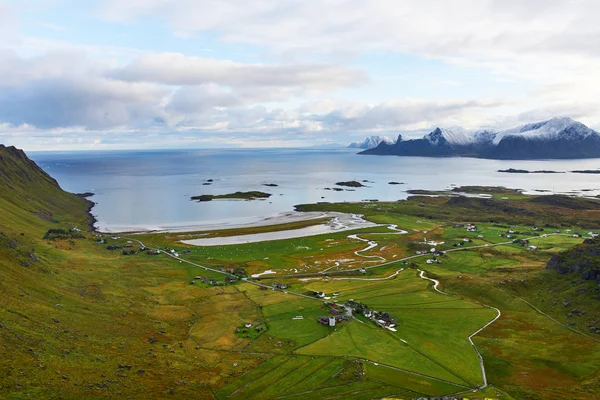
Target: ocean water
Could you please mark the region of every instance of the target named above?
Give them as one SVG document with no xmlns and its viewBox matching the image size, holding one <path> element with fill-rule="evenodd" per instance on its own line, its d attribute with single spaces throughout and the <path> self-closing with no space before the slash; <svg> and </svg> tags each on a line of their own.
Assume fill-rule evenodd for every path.
<svg viewBox="0 0 600 400">
<path fill-rule="evenodd" d="M 117 231 L 139 229 L 184 229 L 211 225 L 248 223 L 283 212 L 291 211 L 296 204 L 320 202 L 360 201 L 368 199 L 389 200 L 406 199 L 408 189 L 426 189 L 437 190 L 450 188 L 454 185 L 484 185 L 517 188 L 533 193 L 539 189 L 559 193 L 579 192 L 588 195 L 600 195 L 600 175 L 586 174 L 518 174 L 498 173 L 498 169 L 516 168 L 532 170 L 545 170 L 568 171 L 579 169 L 597 169 L 600 165 L 600 159 L 579 160 L 519 161 L 489 160 L 470 158 L 445 158 L 370 156 L 357 155 L 356 150 L 276 149 L 220 149 L 214 150 L 47 152 L 32 152 L 27 154 L 57 180 L 64 189 L 73 192 L 94 192 L 96 196 L 89 198 L 98 204 L 92 209 L 98 220 L 97 228 L 107 231 Z M 237 191 L 259 190 L 273 194 L 268 200 L 254 201 L 215 201 L 198 203 L 190 200 L 190 196 L 205 194 L 225 194 Z M 369 181 L 364 188 L 340 192 L 324 189 L 335 187 L 336 182 L 347 180 Z M 404 182 L 404 185 L 388 185 L 390 181 Z M 203 185 L 209 178 L 214 180 L 211 185 Z M 279 187 L 262 186 L 272 182 Z"/>
</svg>

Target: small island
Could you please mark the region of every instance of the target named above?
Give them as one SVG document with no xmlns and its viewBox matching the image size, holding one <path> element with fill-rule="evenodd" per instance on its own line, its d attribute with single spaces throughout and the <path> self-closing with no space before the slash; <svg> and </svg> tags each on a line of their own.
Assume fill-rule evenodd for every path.
<svg viewBox="0 0 600 400">
<path fill-rule="evenodd" d="M 574 170 L 570 172 L 574 173 L 591 174 L 600 174 L 600 170 Z"/>
<path fill-rule="evenodd" d="M 263 186 L 270 187 L 277 187 L 280 185 L 273 183 L 266 183 L 268 184 L 263 184 Z"/>
<path fill-rule="evenodd" d="M 509 169 L 503 170 L 498 170 L 498 172 L 507 173 L 550 173 L 548 174 L 557 173 L 563 173 L 561 172 L 549 170 L 543 170 L 531 171 L 522 169 L 518 169 L 510 168 Z"/>
<path fill-rule="evenodd" d="M 401 182 L 391 181 L 387 183 L 390 185 L 397 185 L 406 184 L 402 182 Z"/>
<path fill-rule="evenodd" d="M 206 195 L 192 196 L 191 199 L 192 200 L 200 202 L 204 202 L 209 201 L 221 199 L 240 200 L 248 200 L 263 199 L 270 198 L 271 194 L 263 192 L 257 191 L 241 192 L 239 191 L 234 193 L 219 195 Z"/>
<path fill-rule="evenodd" d="M 340 182 L 338 182 L 335 184 L 339 186 L 354 187 L 362 187 L 366 186 L 357 181 L 344 181 Z"/>
</svg>

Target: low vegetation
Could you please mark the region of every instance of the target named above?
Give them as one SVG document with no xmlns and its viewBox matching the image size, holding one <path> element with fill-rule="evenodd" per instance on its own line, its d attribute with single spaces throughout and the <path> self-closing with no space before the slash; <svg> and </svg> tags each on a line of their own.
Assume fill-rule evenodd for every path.
<svg viewBox="0 0 600 400">
<path fill-rule="evenodd" d="M 381 226 L 310 237 L 232 246 L 195 247 L 182 244 L 180 234 L 155 234 L 114 237 L 87 230 L 89 201 L 61 190 L 57 183 L 17 150 L 1 147 L 0 204 L 3 211 L 0 228 L 0 398 L 212 398 L 223 399 L 432 398 L 466 392 L 473 399 L 590 399 L 600 392 L 600 293 L 590 271 L 596 271 L 596 241 L 583 241 L 600 227 L 599 201 L 559 196 L 528 196 L 506 188 L 461 188 L 435 196 L 415 196 L 400 202 L 319 204 L 298 206 L 300 210 L 335 211 L 359 214 Z M 352 300 L 395 317 L 396 331 L 384 328 L 357 312 L 348 318 L 343 305 Z M 478 356 L 468 338 L 498 315 L 502 316 L 471 338 L 481 353 L 489 386 L 482 388 L 483 376 Z M 334 327 L 319 323 L 320 318 L 340 316 Z M 400 234 L 386 226 L 394 224 L 408 232 Z M 288 229 L 287 225 L 259 229 Z"/>
<path fill-rule="evenodd" d="M 256 191 L 252 191 L 246 192 L 236 191 L 238 192 L 228 194 L 218 195 L 206 195 L 192 196 L 190 200 L 195 200 L 199 202 L 204 202 L 219 199 L 247 200 L 263 199 L 268 198 L 272 195 L 264 192 Z"/>
</svg>

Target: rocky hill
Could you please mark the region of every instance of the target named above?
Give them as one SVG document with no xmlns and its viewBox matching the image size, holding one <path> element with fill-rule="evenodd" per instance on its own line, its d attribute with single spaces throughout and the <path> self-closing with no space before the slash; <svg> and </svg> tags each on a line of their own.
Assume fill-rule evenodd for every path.
<svg viewBox="0 0 600 400">
<path fill-rule="evenodd" d="M 546 265 L 546 269 L 558 272 L 560 274 L 576 274 L 583 280 L 594 280 L 600 285 L 600 239 L 586 239 L 583 244 L 553 256 Z"/>
</svg>

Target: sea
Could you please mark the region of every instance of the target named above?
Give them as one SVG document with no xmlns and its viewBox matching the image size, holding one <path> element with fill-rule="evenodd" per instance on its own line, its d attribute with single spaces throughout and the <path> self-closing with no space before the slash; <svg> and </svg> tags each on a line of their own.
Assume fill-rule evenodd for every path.
<svg viewBox="0 0 600 400">
<path fill-rule="evenodd" d="M 600 159 L 515 161 L 468 158 L 437 158 L 358 155 L 356 149 L 208 149 L 186 150 L 29 152 L 29 156 L 58 181 L 63 189 L 74 193 L 91 192 L 96 194 L 89 199 L 96 203 L 92 211 L 98 220 L 96 228 L 108 232 L 139 230 L 180 230 L 246 224 L 291 211 L 297 204 L 323 202 L 354 202 L 367 200 L 394 201 L 408 198 L 408 189 L 442 190 L 465 185 L 503 186 L 520 189 L 533 194 L 565 193 L 592 196 L 600 196 L 600 175 L 571 173 L 567 171 L 599 168 Z M 206 194 L 225 194 L 238 191 L 261 191 L 273 194 L 269 199 L 250 201 L 220 201 L 201 202 L 191 201 L 190 196 Z M 515 174 L 497 172 L 507 168 L 561 171 L 565 174 Z M 338 181 L 360 180 L 366 187 L 339 191 L 327 190 L 335 187 Z M 389 182 L 402 183 L 393 186 Z M 279 185 L 270 188 L 266 184 Z"/>
</svg>

